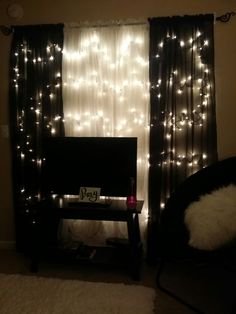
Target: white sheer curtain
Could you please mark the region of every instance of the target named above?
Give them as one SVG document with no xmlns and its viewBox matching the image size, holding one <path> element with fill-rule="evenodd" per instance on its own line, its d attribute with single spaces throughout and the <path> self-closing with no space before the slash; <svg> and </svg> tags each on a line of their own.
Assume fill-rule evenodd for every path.
<svg viewBox="0 0 236 314">
<path fill-rule="evenodd" d="M 147 200 L 147 189 L 148 183 L 147 179 L 148 163 L 149 123 L 149 42 L 148 25 L 144 23 L 139 25 L 118 25 L 87 27 L 64 27 L 63 69 L 62 73 L 63 83 L 64 124 L 66 136 L 79 136 L 138 137 L 138 159 L 137 198 Z M 66 238 L 71 237 L 78 240 L 95 243 L 103 242 L 105 238 L 111 234 L 117 236 L 126 236 L 126 226 L 121 223 L 77 221 L 72 220 L 63 222 L 62 234 Z M 146 229 L 147 209 L 145 205 L 140 220 L 142 235 Z"/>
</svg>

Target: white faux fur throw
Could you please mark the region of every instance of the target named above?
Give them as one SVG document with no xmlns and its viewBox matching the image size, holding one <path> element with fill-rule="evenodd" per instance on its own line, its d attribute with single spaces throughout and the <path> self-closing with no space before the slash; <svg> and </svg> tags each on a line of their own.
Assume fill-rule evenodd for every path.
<svg viewBox="0 0 236 314">
<path fill-rule="evenodd" d="M 211 192 L 212 193 L 201 196 L 199 201 L 191 203 L 185 211 L 185 224 L 190 234 L 189 245 L 195 248 L 203 250 L 214 250 L 220 248 L 226 244 L 230 243 L 232 240 L 236 239 L 236 186 L 232 184 Z"/>
</svg>

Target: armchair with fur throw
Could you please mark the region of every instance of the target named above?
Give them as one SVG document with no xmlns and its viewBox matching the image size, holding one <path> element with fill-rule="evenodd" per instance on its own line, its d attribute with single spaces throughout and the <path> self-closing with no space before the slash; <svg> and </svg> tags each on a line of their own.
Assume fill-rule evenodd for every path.
<svg viewBox="0 0 236 314">
<path fill-rule="evenodd" d="M 162 214 L 160 225 L 159 247 L 161 257 L 157 275 L 157 285 L 160 289 L 197 313 L 208 313 L 206 309 L 209 297 L 203 297 L 204 301 L 197 301 L 198 294 L 215 294 L 212 288 L 217 282 L 219 285 L 218 289 L 225 287 L 221 281 L 222 277 L 221 272 L 225 270 L 232 282 L 231 286 L 227 283 L 225 295 L 228 296 L 233 293 L 233 301 L 226 301 L 228 309 L 222 306 L 223 311 L 215 300 L 212 308 L 209 313 L 236 313 L 235 292 L 235 288 L 236 252 L 236 157 L 232 157 L 217 162 L 200 170 L 185 180 L 174 192 L 170 197 Z M 183 279 L 187 269 L 191 269 L 187 276 L 189 282 L 191 283 L 186 286 Z M 173 270 L 180 268 L 181 273 L 177 275 L 173 275 Z M 210 284 L 210 290 L 206 290 Z M 188 296 L 192 293 L 193 297 Z M 218 298 L 219 302 L 222 298 Z M 214 300 L 217 299 L 214 295 Z"/>
<path fill-rule="evenodd" d="M 233 218 L 235 223 L 235 240 L 236 238 L 236 210 L 228 207 L 229 202 L 233 208 L 236 204 L 236 157 L 231 157 L 226 159 L 222 160 L 202 169 L 186 179 L 174 192 L 169 199 L 161 216 L 160 231 L 161 250 L 163 255 L 172 256 L 182 256 L 192 254 L 199 254 L 199 251 L 214 251 L 214 248 L 222 248 L 225 246 L 213 245 L 213 249 L 207 249 L 207 245 L 203 246 L 191 245 L 192 230 L 194 227 L 194 222 L 199 223 L 199 232 L 202 233 L 207 226 L 201 225 L 201 218 L 204 212 L 204 221 L 206 222 L 208 213 L 214 217 L 210 223 L 217 224 L 216 228 L 220 231 L 219 222 L 228 214 L 229 210 L 234 212 Z M 221 206 L 221 216 L 217 217 L 217 212 L 213 205 Z M 224 225 L 228 224 L 225 218 Z M 226 241 L 226 245 L 232 241 Z M 214 209 L 214 214 L 211 213 Z M 209 199 L 211 197 L 211 204 Z M 218 198 L 222 196 L 220 200 Z"/>
</svg>

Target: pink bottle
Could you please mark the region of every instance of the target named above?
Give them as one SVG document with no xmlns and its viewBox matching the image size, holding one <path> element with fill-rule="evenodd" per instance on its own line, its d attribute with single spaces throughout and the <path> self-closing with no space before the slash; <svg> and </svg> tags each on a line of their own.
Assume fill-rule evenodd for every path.
<svg viewBox="0 0 236 314">
<path fill-rule="evenodd" d="M 132 209 L 136 208 L 137 202 L 136 196 L 135 181 L 133 177 L 131 178 L 130 179 L 130 190 L 129 194 L 130 193 L 127 197 L 126 204 L 128 209 Z"/>
</svg>

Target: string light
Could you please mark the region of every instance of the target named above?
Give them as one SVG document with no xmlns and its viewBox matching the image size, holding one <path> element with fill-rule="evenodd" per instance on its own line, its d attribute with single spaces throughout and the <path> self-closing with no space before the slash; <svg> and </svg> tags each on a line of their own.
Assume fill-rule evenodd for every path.
<svg viewBox="0 0 236 314">
<path fill-rule="evenodd" d="M 150 127 L 163 125 L 166 138 L 166 149 L 161 153 L 156 165 L 169 171 L 170 167 L 185 168 L 187 167 L 190 174 L 195 172 L 207 164 L 207 154 L 196 150 L 191 153 L 191 144 L 189 152 L 184 153 L 178 152 L 182 149 L 182 145 L 177 144 L 182 141 L 182 136 L 191 136 L 199 130 L 203 130 L 207 121 L 208 108 L 211 104 L 210 93 L 211 88 L 210 71 L 203 57 L 203 53 L 210 45 L 210 41 L 205 37 L 201 31 L 197 31 L 196 34 L 187 40 L 180 38 L 174 34 L 167 33 L 165 38 L 158 44 L 157 49 L 155 53 L 155 57 L 161 60 L 163 57 L 163 51 L 167 51 L 164 46 L 169 44 L 172 40 L 176 40 L 179 44 L 179 49 L 183 49 L 183 53 L 190 52 L 195 64 L 195 71 L 194 76 L 185 73 L 186 77 L 182 75 L 181 69 L 174 68 L 167 78 L 165 83 L 168 88 L 172 88 L 176 96 L 176 101 L 180 105 L 182 98 L 185 103 L 185 99 L 190 93 L 194 99 L 194 108 L 185 108 L 181 110 L 181 106 L 176 106 L 173 112 L 169 109 L 161 112 L 161 116 L 152 120 Z M 161 93 L 163 93 L 161 82 L 158 81 L 150 87 L 154 91 L 161 107 L 162 104 Z M 161 211 L 165 206 L 165 202 L 169 195 L 161 195 L 160 207 Z"/>
<path fill-rule="evenodd" d="M 177 133 L 187 129 L 196 127 L 203 128 L 207 117 L 207 107 L 210 103 L 210 96 L 209 92 L 211 85 L 209 78 L 210 71 L 205 63 L 201 60 L 201 51 L 210 45 L 209 39 L 204 39 L 202 45 L 199 44 L 202 33 L 198 31 L 195 38 L 190 38 L 186 41 L 174 35 L 162 40 L 158 45 L 159 50 L 154 57 L 161 59 L 163 48 L 167 40 L 178 40 L 180 49 L 192 49 L 199 69 L 198 77 L 192 78 L 191 74 L 182 78 L 181 73 L 178 69 L 174 69 L 166 83 L 174 87 L 177 97 L 181 97 L 188 88 L 192 88 L 199 100 L 199 102 L 194 110 L 185 109 L 179 112 L 175 112 L 167 111 L 163 112 L 163 124 L 166 129 L 166 137 L 170 143 Z M 110 62 L 112 60 L 106 47 L 102 47 L 99 36 L 94 36 L 82 43 L 84 50 L 80 52 L 63 50 L 56 44 L 46 46 L 47 56 L 35 56 L 22 45 L 22 49 L 15 52 L 16 63 L 13 68 L 14 76 L 13 83 L 15 87 L 15 92 L 18 93 L 19 83 L 22 78 L 19 70 L 18 63 L 19 57 L 23 54 L 25 63 L 31 63 L 35 66 L 41 63 L 45 64 L 54 62 L 53 50 L 57 53 L 63 53 L 64 60 L 77 60 L 82 63 L 87 57 L 86 49 L 91 47 L 92 51 L 98 55 L 103 60 L 104 64 L 110 63 L 111 70 L 115 70 L 118 67 L 127 66 L 126 59 L 129 48 L 134 44 L 141 46 L 143 43 L 143 39 L 139 37 L 134 38 L 128 37 L 126 42 L 121 46 L 120 55 L 114 63 Z M 79 136 L 83 131 L 93 120 L 100 124 L 102 120 L 104 135 L 109 136 L 113 134 L 110 117 L 101 109 L 94 113 L 87 112 L 81 116 L 76 113 L 68 113 L 64 119 L 58 115 L 50 119 L 46 116 L 44 116 L 45 125 L 49 132 L 54 135 L 58 132 L 55 123 L 59 122 L 70 124 L 74 124 Z M 125 100 L 125 96 L 128 90 L 135 93 L 140 88 L 143 92 L 143 97 L 148 97 L 147 88 L 146 83 L 135 78 L 137 74 L 136 71 L 131 71 L 129 80 L 126 78 L 118 84 L 109 79 L 103 80 L 102 90 L 98 90 L 99 97 L 107 97 L 109 91 L 115 91 L 121 104 L 126 105 Z M 170 150 L 162 153 L 159 164 L 171 164 L 180 167 L 187 163 L 191 167 L 198 167 L 198 165 L 207 160 L 207 154 L 195 152 L 196 153 L 186 155 L 178 153 L 177 148 L 176 151 Z M 132 125 L 138 125 L 141 131 L 148 131 L 154 124 L 147 125 L 142 112 L 138 110 L 134 107 L 128 111 L 129 116 L 117 123 L 116 131 L 126 135 L 132 134 Z M 37 101 L 49 96 L 51 102 L 56 103 L 56 89 L 61 87 L 60 83 L 56 80 L 62 77 L 60 72 L 54 73 L 55 83 L 47 86 L 49 92 L 47 95 L 42 92 L 29 98 L 29 103 L 33 103 L 28 107 L 34 113 L 38 119 L 41 114 L 41 102 L 36 106 Z M 82 92 L 90 86 L 98 87 L 98 71 L 91 71 L 90 78 L 84 77 L 76 78 L 71 75 L 64 83 L 64 88 L 73 88 L 78 89 Z M 34 154 L 34 150 L 30 146 L 30 142 L 26 139 L 24 143 L 23 136 L 16 148 L 21 151 L 20 157 L 23 162 L 29 156 L 26 154 Z M 161 101 L 161 95 L 162 82 L 159 78 L 155 85 L 149 87 L 156 91 L 156 97 Z M 139 56 L 133 59 L 139 68 L 148 67 L 148 62 Z M 19 117 L 18 129 L 23 134 L 25 130 L 24 125 L 25 120 L 24 111 Z M 38 156 L 34 156 L 31 160 L 35 162 L 36 167 L 41 167 L 42 159 Z M 139 157 L 138 164 L 149 164 Z M 25 188 L 21 188 L 21 193 L 25 192 Z M 160 208 L 164 208 L 163 201 Z M 39 125 L 39 121 L 36 121 L 36 125 Z M 29 195 L 28 200 L 32 199 Z"/>
</svg>

